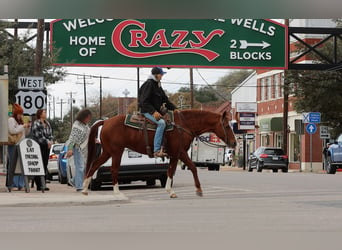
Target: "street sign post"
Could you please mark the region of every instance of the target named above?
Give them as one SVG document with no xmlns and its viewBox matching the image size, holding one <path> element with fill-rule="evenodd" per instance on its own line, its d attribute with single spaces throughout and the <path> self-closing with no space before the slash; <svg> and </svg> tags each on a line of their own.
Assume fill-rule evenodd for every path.
<svg viewBox="0 0 342 250">
<path fill-rule="evenodd" d="M 121 20 L 117 19 L 62 19 L 51 22 L 51 44 L 55 48 L 51 51 L 58 51 L 55 64 L 66 66 L 111 66 L 134 67 L 148 67 L 157 65 L 167 67 L 184 67 L 243 68 L 287 69 L 287 26 L 268 19 L 138 19 Z"/>
<path fill-rule="evenodd" d="M 306 126 L 306 130 L 307 132 L 310 136 L 310 166 L 311 172 L 313 171 L 312 160 L 312 135 L 316 133 L 317 129 L 317 127 L 315 123 L 308 123 Z"/>
</svg>

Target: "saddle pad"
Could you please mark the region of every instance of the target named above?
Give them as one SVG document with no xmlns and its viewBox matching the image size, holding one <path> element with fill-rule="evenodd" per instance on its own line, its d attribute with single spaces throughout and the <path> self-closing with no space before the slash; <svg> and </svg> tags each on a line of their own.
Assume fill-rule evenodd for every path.
<svg viewBox="0 0 342 250">
<path fill-rule="evenodd" d="M 155 131 L 157 127 L 157 125 L 148 120 L 141 115 L 135 115 L 127 114 L 125 118 L 124 125 L 134 128 L 138 129 L 142 129 L 143 127 L 143 123 L 145 118 L 146 120 L 146 126 L 147 130 L 150 130 Z M 168 111 L 168 113 L 163 117 L 166 122 L 166 130 L 164 131 L 169 131 L 173 130 L 174 125 L 173 127 L 172 123 L 174 122 L 174 115 L 173 111 Z"/>
</svg>

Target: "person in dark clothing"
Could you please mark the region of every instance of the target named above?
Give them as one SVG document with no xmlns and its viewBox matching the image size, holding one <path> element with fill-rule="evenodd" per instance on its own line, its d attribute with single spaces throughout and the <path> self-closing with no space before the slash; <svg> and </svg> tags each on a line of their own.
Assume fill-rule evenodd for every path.
<svg viewBox="0 0 342 250">
<path fill-rule="evenodd" d="M 45 179 L 49 182 L 47 179 L 47 167 L 49 158 L 50 150 L 52 144 L 53 138 L 52 133 L 52 129 L 50 124 L 47 120 L 46 110 L 41 109 L 37 111 L 36 115 L 36 119 L 33 124 L 32 129 L 32 138 L 39 144 L 41 152 L 45 174 Z M 34 180 L 37 186 L 37 191 L 40 191 L 42 187 L 40 176 L 36 176 Z M 45 186 L 45 190 L 47 191 L 50 189 L 46 187 Z"/>
<path fill-rule="evenodd" d="M 162 150 L 161 146 L 163 135 L 166 125 L 165 121 L 162 119 L 163 113 L 162 107 L 165 106 L 169 110 L 175 110 L 176 106 L 172 103 L 169 100 L 161 86 L 161 79 L 165 73 L 162 68 L 158 67 L 154 67 L 151 71 L 151 75 L 149 77 L 144 83 L 139 90 L 139 96 L 138 94 L 140 112 L 148 119 L 157 124 L 156 132 L 154 138 L 154 157 L 163 157 L 168 155 Z"/>
</svg>

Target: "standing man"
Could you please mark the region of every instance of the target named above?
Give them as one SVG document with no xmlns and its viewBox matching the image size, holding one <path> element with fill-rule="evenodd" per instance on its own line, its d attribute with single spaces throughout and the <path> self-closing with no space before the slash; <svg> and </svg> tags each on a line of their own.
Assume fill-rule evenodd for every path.
<svg viewBox="0 0 342 250">
<path fill-rule="evenodd" d="M 161 110 L 164 103 L 165 107 L 170 110 L 175 110 L 176 106 L 172 103 L 169 100 L 161 86 L 161 79 L 165 73 L 161 67 L 155 67 L 151 69 L 151 74 L 141 87 L 139 90 L 139 108 L 141 113 L 148 119 L 157 124 L 156 132 L 154 138 L 154 157 L 163 157 L 168 155 L 162 151 L 161 146 L 162 141 L 164 132 L 166 125 L 165 120 L 161 119 L 164 114 Z"/>
</svg>

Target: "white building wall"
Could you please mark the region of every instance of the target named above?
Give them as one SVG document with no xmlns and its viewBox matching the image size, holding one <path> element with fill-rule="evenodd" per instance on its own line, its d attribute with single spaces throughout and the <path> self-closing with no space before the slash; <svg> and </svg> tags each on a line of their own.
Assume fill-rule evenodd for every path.
<svg viewBox="0 0 342 250">
<path fill-rule="evenodd" d="M 236 103 L 239 102 L 256 102 L 257 96 L 257 76 L 256 72 L 253 72 L 249 77 L 236 88 L 232 91 L 232 108 L 236 108 Z"/>
</svg>

